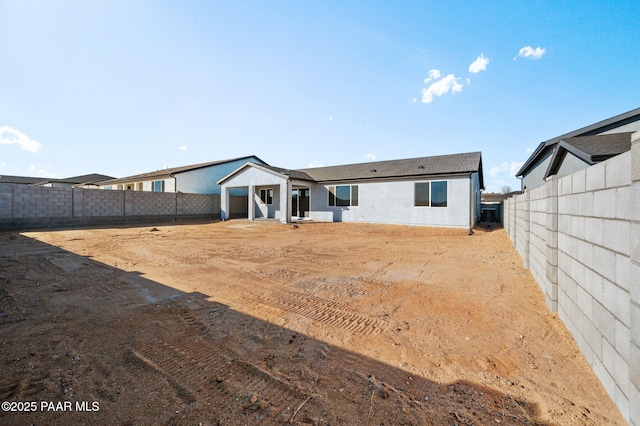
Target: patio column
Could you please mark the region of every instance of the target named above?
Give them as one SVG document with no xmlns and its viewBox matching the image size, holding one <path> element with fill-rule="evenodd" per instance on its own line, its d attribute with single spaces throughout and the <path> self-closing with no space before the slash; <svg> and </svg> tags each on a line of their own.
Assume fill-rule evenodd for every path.
<svg viewBox="0 0 640 426">
<path fill-rule="evenodd" d="M 290 222 L 291 214 L 291 193 L 292 185 L 289 180 L 284 180 L 280 185 L 280 218 L 281 222 L 285 224 Z"/>
<path fill-rule="evenodd" d="M 230 220 L 229 211 L 230 206 L 229 195 L 229 190 L 224 184 L 221 188 L 221 192 L 220 209 L 221 220 Z"/>
<path fill-rule="evenodd" d="M 249 185 L 248 188 L 248 220 L 252 221 L 255 220 L 255 188 L 253 185 Z"/>
</svg>

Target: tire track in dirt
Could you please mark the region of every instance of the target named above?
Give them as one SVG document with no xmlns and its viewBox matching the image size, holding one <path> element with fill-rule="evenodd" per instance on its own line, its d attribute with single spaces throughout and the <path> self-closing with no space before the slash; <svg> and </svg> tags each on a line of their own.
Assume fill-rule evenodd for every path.
<svg viewBox="0 0 640 426">
<path fill-rule="evenodd" d="M 266 308 L 286 319 L 293 319 L 297 316 L 308 318 L 323 324 L 340 328 L 359 334 L 368 335 L 377 335 L 389 329 L 391 324 L 383 320 L 358 313 L 354 311 L 346 304 L 322 297 L 294 290 L 276 292 L 275 296 L 265 298 Z"/>
<path fill-rule="evenodd" d="M 289 409 L 299 401 L 305 399 L 305 394 L 283 379 L 279 378 L 260 366 L 245 359 L 244 352 L 249 352 L 251 348 L 239 346 L 237 351 L 224 342 L 234 341 L 236 344 L 242 341 L 241 336 L 237 342 L 233 336 L 245 330 L 252 330 L 251 323 L 258 321 L 239 314 L 238 318 L 226 316 L 222 321 L 229 321 L 231 329 L 227 329 L 228 333 L 214 334 L 208 324 L 199 318 L 208 313 L 206 309 L 199 309 L 197 303 L 190 307 L 179 306 L 173 309 L 177 322 L 166 324 L 155 333 L 141 333 L 134 341 L 130 355 L 137 364 L 163 377 L 178 397 L 188 404 L 203 400 L 215 400 L 217 405 L 213 409 L 218 417 L 228 416 L 232 409 L 237 409 L 238 401 L 243 400 L 245 415 L 250 415 L 254 411 L 268 412 L 268 418 L 253 418 L 251 424 L 271 424 L 275 421 L 279 423 L 289 420 L 290 414 Z M 278 327 L 267 327 L 266 333 L 275 336 L 279 334 Z"/>
</svg>

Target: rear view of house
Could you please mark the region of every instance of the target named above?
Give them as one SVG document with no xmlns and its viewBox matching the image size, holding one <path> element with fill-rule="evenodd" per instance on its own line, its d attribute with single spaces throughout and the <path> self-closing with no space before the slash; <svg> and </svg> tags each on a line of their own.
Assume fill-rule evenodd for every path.
<svg viewBox="0 0 640 426">
<path fill-rule="evenodd" d="M 481 152 L 459 154 L 416 158 L 294 170 L 251 163 L 244 164 L 217 182 L 221 187 L 221 214 L 223 219 L 229 219 L 229 195 L 232 190 L 242 188 L 249 192 L 248 219 L 265 218 L 279 219 L 283 223 L 306 219 L 339 222 L 359 222 L 401 224 L 470 228 L 480 219 L 480 192 L 483 188 Z"/>
</svg>

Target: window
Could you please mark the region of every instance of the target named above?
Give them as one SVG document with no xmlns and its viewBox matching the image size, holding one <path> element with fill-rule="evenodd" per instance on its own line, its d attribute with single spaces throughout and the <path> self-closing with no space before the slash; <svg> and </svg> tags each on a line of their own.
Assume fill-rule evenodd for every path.
<svg viewBox="0 0 640 426">
<path fill-rule="evenodd" d="M 440 181 L 438 182 L 431 182 L 431 207 L 447 207 L 447 181 Z"/>
<path fill-rule="evenodd" d="M 261 189 L 260 192 L 260 197 L 261 201 L 265 204 L 271 205 L 273 202 L 273 189 Z"/>
<path fill-rule="evenodd" d="M 447 181 L 435 181 L 433 182 L 419 182 L 415 183 L 414 194 L 415 206 L 447 207 Z"/>
<path fill-rule="evenodd" d="M 153 181 L 152 188 L 153 192 L 164 192 L 164 181 L 160 180 L 156 180 L 158 181 Z"/>
<path fill-rule="evenodd" d="M 329 206 L 358 206 L 359 201 L 358 186 L 356 185 L 343 185 L 339 186 L 329 186 Z"/>
<path fill-rule="evenodd" d="M 429 182 L 421 182 L 415 184 L 415 206 L 429 206 Z"/>
</svg>

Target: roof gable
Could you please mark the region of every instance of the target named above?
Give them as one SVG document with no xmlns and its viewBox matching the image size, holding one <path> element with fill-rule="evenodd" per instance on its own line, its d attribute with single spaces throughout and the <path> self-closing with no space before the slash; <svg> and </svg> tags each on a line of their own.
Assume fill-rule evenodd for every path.
<svg viewBox="0 0 640 426">
<path fill-rule="evenodd" d="M 600 134 L 631 123 L 640 121 L 640 108 L 635 109 L 627 112 L 598 122 L 562 135 L 548 140 L 539 144 L 535 151 L 531 155 L 516 174 L 517 177 L 523 176 L 527 171 L 535 166 L 537 160 L 545 148 L 556 145 L 562 140 L 566 141 L 570 139 L 578 137 L 597 136 L 606 136 Z M 619 151 L 618 154 L 627 151 Z"/>
<path fill-rule="evenodd" d="M 567 151 L 572 154 L 589 165 L 592 165 L 627 151 L 631 150 L 631 136 L 633 132 L 576 137 L 559 140 L 556 146 L 550 163 L 544 176 L 545 179 L 558 173 L 566 156 Z"/>
</svg>

